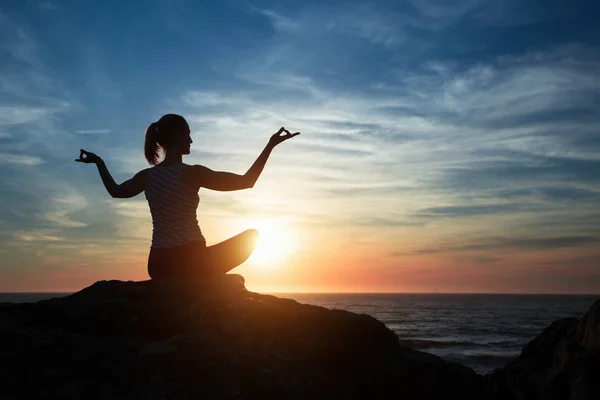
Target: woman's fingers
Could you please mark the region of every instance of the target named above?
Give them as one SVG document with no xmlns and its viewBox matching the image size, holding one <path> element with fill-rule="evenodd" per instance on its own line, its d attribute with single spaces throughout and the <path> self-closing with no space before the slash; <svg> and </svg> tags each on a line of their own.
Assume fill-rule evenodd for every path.
<svg viewBox="0 0 600 400">
<path fill-rule="evenodd" d="M 292 133 L 287 130 L 284 131 L 286 132 L 285 139 L 287 139 L 291 138 L 300 134 L 300 132 L 298 132 Z"/>
<path fill-rule="evenodd" d="M 270 141 L 272 143 L 276 145 L 284 141 L 300 134 L 300 132 L 290 133 L 285 127 L 281 127 L 273 136 Z M 281 133 L 286 133 L 284 134 Z"/>
<path fill-rule="evenodd" d="M 78 159 L 76 159 L 74 160 L 78 162 L 89 163 L 93 162 L 94 158 L 98 157 L 93 153 L 83 150 L 85 149 L 80 149 L 80 155 Z"/>
</svg>

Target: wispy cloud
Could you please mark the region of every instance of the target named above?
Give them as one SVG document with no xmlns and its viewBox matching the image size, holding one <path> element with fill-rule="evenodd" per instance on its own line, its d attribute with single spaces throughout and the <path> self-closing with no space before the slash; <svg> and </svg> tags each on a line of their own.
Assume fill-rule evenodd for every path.
<svg viewBox="0 0 600 400">
<path fill-rule="evenodd" d="M 263 9 L 249 5 L 248 7 L 250 11 L 256 12 L 263 15 L 269 19 L 273 25 L 274 29 L 278 31 L 288 31 L 292 32 L 299 28 L 299 24 L 291 19 L 272 10 L 268 9 Z"/>
<path fill-rule="evenodd" d="M 144 200 L 138 200 L 136 201 L 120 202 L 108 201 L 109 204 L 119 215 L 135 219 L 142 219 L 147 220 L 150 214 L 148 203 Z"/>
<path fill-rule="evenodd" d="M 59 8 L 57 4 L 55 2 L 49 1 L 43 1 L 38 3 L 38 6 L 40 9 L 54 11 L 52 10 L 56 10 Z"/>
<path fill-rule="evenodd" d="M 45 213 L 45 218 L 56 226 L 60 227 L 69 228 L 84 227 L 88 225 L 83 222 L 74 220 L 71 215 L 73 213 L 82 210 L 88 206 L 88 201 L 84 196 L 78 193 L 73 192 L 67 195 L 59 195 L 51 200 L 49 208 Z"/>
<path fill-rule="evenodd" d="M 49 115 L 50 111 L 44 108 L 21 106 L 0 106 L 0 126 L 24 124 L 38 120 Z"/>
<path fill-rule="evenodd" d="M 60 235 L 56 235 L 56 231 L 51 230 L 37 229 L 39 230 L 21 231 L 16 231 L 13 235 L 16 240 L 28 242 L 39 242 L 37 241 L 47 242 L 45 241 L 54 242 L 64 240 Z"/>
<path fill-rule="evenodd" d="M 511 56 L 495 56 L 466 66 L 452 61 L 425 62 L 413 69 L 401 71 L 392 67 L 351 83 L 340 77 L 334 87 L 329 76 L 302 76 L 294 66 L 258 62 L 259 57 L 271 59 L 269 51 L 281 58 L 281 47 L 274 46 L 235 72 L 244 83 L 235 91 L 191 91 L 184 95 L 195 128 L 207 135 L 204 143 L 231 143 L 222 148 L 215 146 L 225 165 L 238 164 L 242 154 L 225 155 L 240 139 L 247 158 L 258 140 L 252 132 L 263 132 L 276 125 L 297 126 L 303 133 L 285 154 L 286 164 L 266 174 L 279 182 L 276 193 L 284 187 L 290 198 L 309 198 L 320 209 L 302 210 L 307 222 L 356 231 L 376 243 L 421 249 L 412 255 L 490 251 L 488 264 L 503 264 L 492 252 L 549 252 L 593 246 L 599 236 L 592 225 L 574 224 L 581 229 L 573 233 L 568 211 L 554 229 L 555 237 L 545 238 L 528 226 L 535 221 L 553 222 L 556 215 L 563 215 L 566 200 L 578 198 L 579 209 L 569 215 L 593 219 L 599 184 L 596 173 L 600 141 L 590 141 L 590 135 L 600 127 L 596 104 L 590 101 L 600 91 L 595 71 L 600 64 L 593 47 L 569 46 Z M 303 57 L 292 41 L 287 43 L 284 59 Z M 514 229 L 514 238 L 502 238 L 503 229 Z M 288 204 L 293 213 L 300 214 L 300 207 Z M 253 212 L 267 212 L 258 202 Z M 344 210 L 343 218 L 337 218 L 333 210 Z M 249 204 L 251 194 L 238 197 Z M 466 237 L 462 242 L 452 243 L 457 236 Z M 423 237 L 436 244 L 427 247 Z M 527 191 L 528 195 L 515 196 L 520 191 Z M 290 175 L 296 179 L 287 184 Z M 586 189 L 576 187 L 585 183 Z"/>
<path fill-rule="evenodd" d="M 81 130 L 77 130 L 74 132 L 80 135 L 105 135 L 109 134 L 113 131 L 109 129 L 79 129 Z"/>
<path fill-rule="evenodd" d="M 4 13 L 0 11 L 0 31 L 6 40 L 2 40 L 1 48 L 10 54 L 16 60 L 29 64 L 33 64 L 37 63 L 39 59 L 37 55 L 39 46 L 27 30 L 27 29 L 13 22 L 11 18 Z"/>
<path fill-rule="evenodd" d="M 416 250 L 417 255 L 418 254 L 450 253 L 468 251 L 488 251 L 492 250 L 513 251 L 538 251 L 578 247 L 600 243 L 600 237 L 596 236 L 556 236 L 554 237 L 536 237 L 532 238 L 522 237 L 496 237 L 471 239 L 469 243 L 440 243 L 436 245 Z"/>
<path fill-rule="evenodd" d="M 43 163 L 43 160 L 38 157 L 32 156 L 0 153 L 0 164 L 28 165 L 28 166 L 37 165 Z"/>
</svg>

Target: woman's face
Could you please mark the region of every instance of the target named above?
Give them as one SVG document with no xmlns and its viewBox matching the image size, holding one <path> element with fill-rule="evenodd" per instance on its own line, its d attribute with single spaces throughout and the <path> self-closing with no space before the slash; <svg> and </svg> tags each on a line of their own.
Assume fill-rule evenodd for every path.
<svg viewBox="0 0 600 400">
<path fill-rule="evenodd" d="M 178 138 L 179 136 L 178 147 L 181 149 L 181 153 L 185 155 L 186 154 L 190 154 L 190 149 L 193 142 L 191 136 L 191 132 L 189 128 L 186 123 L 185 129 L 181 132 L 179 133 Z"/>
</svg>

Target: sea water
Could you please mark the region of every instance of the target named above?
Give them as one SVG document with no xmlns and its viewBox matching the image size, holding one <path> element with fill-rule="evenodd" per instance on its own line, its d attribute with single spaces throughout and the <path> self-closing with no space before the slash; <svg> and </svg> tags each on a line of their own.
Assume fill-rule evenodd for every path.
<svg viewBox="0 0 600 400">
<path fill-rule="evenodd" d="M 581 317 L 599 296 L 561 295 L 436 294 L 276 294 L 280 297 L 291 298 L 300 302 L 359 313 L 368 314 L 378 319 L 397 334 L 403 344 L 468 366 L 480 373 L 486 373 L 504 365 L 519 354 L 523 346 L 544 330 L 554 320 L 566 317 Z"/>
<path fill-rule="evenodd" d="M 468 366 L 480 373 L 486 373 L 504 365 L 518 355 L 525 345 L 556 319 L 567 317 L 580 318 L 599 296 L 563 295 L 513 295 L 483 294 L 289 294 L 277 293 L 276 296 L 333 309 L 341 309 L 357 313 L 366 313 L 378 319 L 397 334 L 403 344 Z M 29 302 L 67 295 L 58 293 L 0 293 L 0 302 Z"/>
</svg>

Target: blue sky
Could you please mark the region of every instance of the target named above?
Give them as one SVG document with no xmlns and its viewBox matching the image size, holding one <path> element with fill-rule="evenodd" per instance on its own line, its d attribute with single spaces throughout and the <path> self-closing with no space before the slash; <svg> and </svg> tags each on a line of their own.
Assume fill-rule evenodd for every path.
<svg viewBox="0 0 600 400">
<path fill-rule="evenodd" d="M 240 173 L 245 172 L 273 132 L 283 125 L 303 135 L 277 148 L 254 190 L 231 193 L 202 192 L 198 216 L 209 245 L 250 227 L 238 222 L 268 218 L 283 221 L 298 238 L 298 255 L 286 262 L 295 268 L 289 279 L 264 273 L 252 275 L 256 287 L 327 290 L 558 292 L 597 292 L 600 288 L 600 32 L 595 23 L 600 15 L 598 2 L 483 0 L 453 1 L 350 1 L 153 1 L 143 2 L 7 1 L 0 6 L 0 235 L 0 290 L 74 290 L 97 279 L 146 279 L 144 262 L 152 229 L 144 196 L 119 202 L 108 197 L 94 167 L 73 163 L 81 148 L 100 154 L 119 183 L 146 166 L 142 151 L 144 129 L 166 112 L 182 113 L 192 125 L 194 144 L 188 162 Z M 352 260 L 340 256 L 352 248 Z"/>
</svg>

